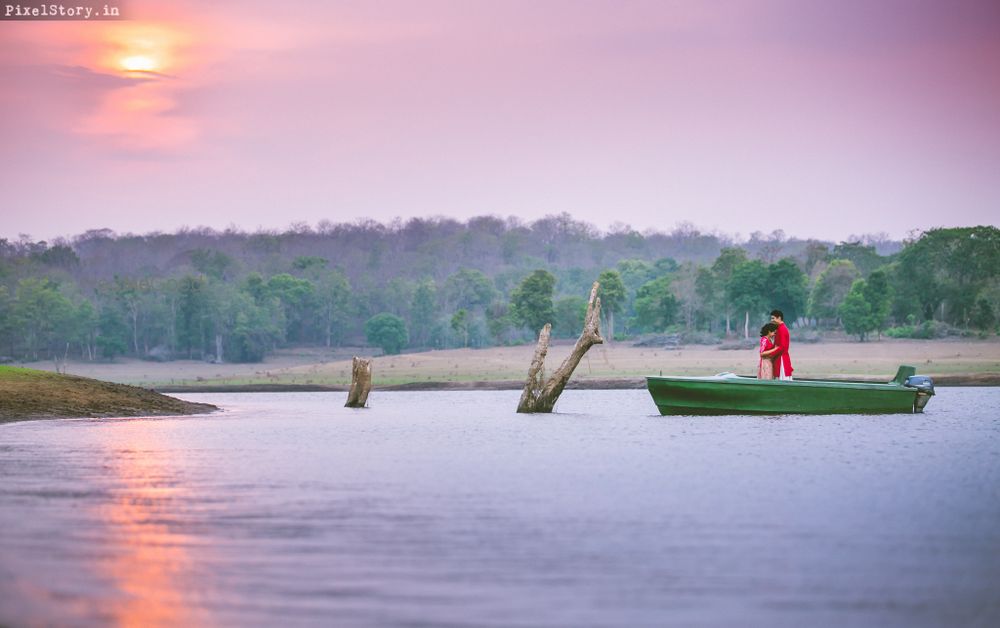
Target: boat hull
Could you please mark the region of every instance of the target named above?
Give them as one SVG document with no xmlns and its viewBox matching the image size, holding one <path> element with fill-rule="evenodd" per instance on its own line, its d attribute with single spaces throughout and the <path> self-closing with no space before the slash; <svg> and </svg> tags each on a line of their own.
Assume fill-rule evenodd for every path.
<svg viewBox="0 0 1000 628">
<path fill-rule="evenodd" d="M 647 387 L 661 415 L 826 414 L 868 414 L 911 413 L 916 411 L 917 390 L 895 383 L 842 382 L 825 380 L 765 380 L 731 375 L 708 377 L 647 377 Z"/>
</svg>

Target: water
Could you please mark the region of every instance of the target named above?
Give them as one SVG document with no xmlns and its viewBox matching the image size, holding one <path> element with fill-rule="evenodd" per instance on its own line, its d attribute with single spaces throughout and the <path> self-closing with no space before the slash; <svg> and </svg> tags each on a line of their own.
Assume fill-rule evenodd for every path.
<svg viewBox="0 0 1000 628">
<path fill-rule="evenodd" d="M 997 626 L 1000 617 L 1000 388 L 942 389 L 924 415 L 804 417 L 659 417 L 645 391 L 566 391 L 554 415 L 516 416 L 517 392 L 374 392 L 369 410 L 343 409 L 344 394 L 306 393 L 187 395 L 226 407 L 222 414 L 182 418 L 42 421 L 0 425 L 0 624 L 284 625 L 525 626 L 806 626 Z"/>
</svg>

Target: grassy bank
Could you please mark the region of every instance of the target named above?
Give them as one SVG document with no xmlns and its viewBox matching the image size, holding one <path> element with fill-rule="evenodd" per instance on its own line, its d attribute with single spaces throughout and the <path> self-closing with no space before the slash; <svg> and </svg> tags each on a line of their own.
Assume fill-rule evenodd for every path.
<svg viewBox="0 0 1000 628">
<path fill-rule="evenodd" d="M 192 414 L 215 410 L 215 406 L 184 401 L 142 388 L 31 369 L 6 366 L 0 366 L 0 422 L 45 418 L 153 416 Z"/>
</svg>

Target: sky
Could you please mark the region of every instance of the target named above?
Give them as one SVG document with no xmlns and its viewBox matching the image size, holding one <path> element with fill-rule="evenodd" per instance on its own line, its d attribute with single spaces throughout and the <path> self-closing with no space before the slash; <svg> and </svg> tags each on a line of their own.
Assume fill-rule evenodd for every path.
<svg viewBox="0 0 1000 628">
<path fill-rule="evenodd" d="M 929 227 L 998 224 L 1000 210 L 1000 3 L 993 0 L 621 0 L 264 2 L 257 0 L 127 0 L 120 21 L 0 21 L 0 237 L 50 239 L 105 227 L 120 233 L 170 232 L 182 227 L 285 229 L 292 224 L 425 217 L 514 216 L 526 222 L 563 211 L 598 228 L 670 231 L 681 222 L 739 237 L 782 229 L 787 236 L 842 240 L 853 234 L 884 233 L 895 239 Z"/>
</svg>

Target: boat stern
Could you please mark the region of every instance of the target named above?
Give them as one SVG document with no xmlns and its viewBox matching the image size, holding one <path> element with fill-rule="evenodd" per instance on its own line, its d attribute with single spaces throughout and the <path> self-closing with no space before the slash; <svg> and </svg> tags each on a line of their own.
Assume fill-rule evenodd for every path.
<svg viewBox="0 0 1000 628">
<path fill-rule="evenodd" d="M 913 388 L 916 392 L 913 408 L 913 412 L 917 413 L 921 413 L 930 399 L 935 393 L 932 378 L 928 376 L 918 375 L 910 375 L 905 381 L 903 385 L 908 388 Z"/>
</svg>

